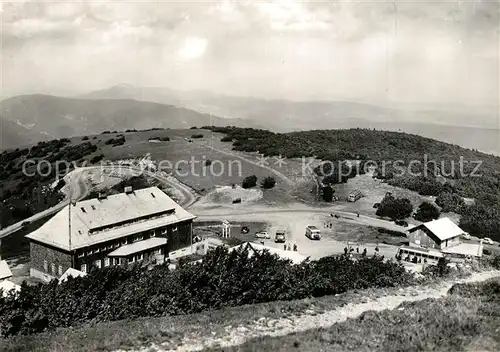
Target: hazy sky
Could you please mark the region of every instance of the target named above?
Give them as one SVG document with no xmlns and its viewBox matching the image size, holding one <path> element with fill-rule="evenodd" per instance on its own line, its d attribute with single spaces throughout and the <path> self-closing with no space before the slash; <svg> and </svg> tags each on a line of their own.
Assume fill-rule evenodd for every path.
<svg viewBox="0 0 500 352">
<path fill-rule="evenodd" d="M 2 4 L 2 73 L 3 95 L 39 92 L 59 94 L 73 94 L 124 83 L 140 86 L 158 86 L 182 89 L 202 89 L 231 94 L 298 99 L 346 99 L 364 101 L 424 102 L 450 104 L 497 105 L 499 97 L 499 3 L 491 1 L 398 1 L 394 4 L 386 1 L 323 1 L 311 2 L 277 1 L 273 2 L 253 1 L 158 2 L 144 1 L 45 2 L 38 0 Z"/>
</svg>

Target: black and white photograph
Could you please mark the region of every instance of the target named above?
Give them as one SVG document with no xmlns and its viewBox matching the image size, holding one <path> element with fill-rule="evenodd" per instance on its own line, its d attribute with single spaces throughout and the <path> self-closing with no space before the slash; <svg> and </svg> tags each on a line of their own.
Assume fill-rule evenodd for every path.
<svg viewBox="0 0 500 352">
<path fill-rule="evenodd" d="M 108 352 L 223 351 L 371 352 L 460 351 L 500 351 L 500 0 L 0 0 L 0 351 Z"/>
</svg>

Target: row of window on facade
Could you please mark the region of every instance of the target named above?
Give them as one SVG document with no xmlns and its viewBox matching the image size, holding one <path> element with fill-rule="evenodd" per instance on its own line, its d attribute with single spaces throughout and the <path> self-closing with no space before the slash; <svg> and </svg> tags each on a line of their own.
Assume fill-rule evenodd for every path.
<svg viewBox="0 0 500 352">
<path fill-rule="evenodd" d="M 104 267 L 108 267 L 111 265 L 120 265 L 120 258 L 112 258 L 106 257 L 108 258 L 104 258 Z M 140 261 L 144 260 L 144 255 L 145 254 L 141 253 L 139 254 L 133 255 L 129 257 L 126 259 L 129 264 L 136 262 L 140 262 Z M 82 264 L 80 267 L 80 271 L 87 273 L 89 269 L 87 264 Z M 102 267 L 101 264 L 101 260 L 96 260 L 93 264 L 96 268 L 100 269 Z M 153 255 L 160 255 L 161 253 L 161 249 L 158 249 L 153 251 Z"/>
<path fill-rule="evenodd" d="M 48 263 L 45 259 L 43 264 L 44 266 L 44 271 L 53 275 L 56 275 L 61 276 L 63 273 L 63 268 L 61 264 L 57 265 L 57 273 L 56 270 L 56 265 L 55 263 L 51 263 L 50 268 L 50 273 Z"/>
<path fill-rule="evenodd" d="M 144 239 L 144 235 L 140 234 L 133 237 L 134 238 L 130 241 L 124 239 L 120 242 L 118 242 L 100 247 L 95 247 L 82 252 L 78 253 L 78 257 L 80 258 L 86 256 L 84 255 L 89 256 L 100 252 L 120 247 L 120 246 L 130 244 L 136 242 L 141 241 Z M 151 237 L 155 237 L 156 233 L 154 229 L 149 233 Z M 160 235 L 166 235 L 167 233 L 167 229 L 162 229 L 160 233 L 162 234 Z M 173 232 L 177 230 L 177 228 L 173 228 Z"/>
</svg>

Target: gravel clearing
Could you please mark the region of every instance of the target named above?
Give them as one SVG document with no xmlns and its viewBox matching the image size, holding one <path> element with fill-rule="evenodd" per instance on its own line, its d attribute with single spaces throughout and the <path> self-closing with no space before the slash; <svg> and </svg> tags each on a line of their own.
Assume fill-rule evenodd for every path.
<svg viewBox="0 0 500 352">
<path fill-rule="evenodd" d="M 264 336 L 283 336 L 293 333 L 306 331 L 311 329 L 326 328 L 351 318 L 356 318 L 366 311 L 379 311 L 396 308 L 403 303 L 423 300 L 429 298 L 439 298 L 444 297 L 452 286 L 457 283 L 466 283 L 483 281 L 500 276 L 499 270 L 476 273 L 465 279 L 447 280 L 437 285 L 429 286 L 400 288 L 397 294 L 381 297 L 375 299 L 367 298 L 365 302 L 358 304 L 348 304 L 340 308 L 317 314 L 314 310 L 306 311 L 303 315 L 277 319 L 268 319 L 264 317 L 243 326 L 227 326 L 223 334 L 218 335 L 214 332 L 206 331 L 186 335 L 175 348 L 170 340 L 160 344 L 153 344 L 138 351 L 142 352 L 161 351 L 199 351 L 211 347 L 223 347 L 238 346 L 251 339 Z"/>
</svg>

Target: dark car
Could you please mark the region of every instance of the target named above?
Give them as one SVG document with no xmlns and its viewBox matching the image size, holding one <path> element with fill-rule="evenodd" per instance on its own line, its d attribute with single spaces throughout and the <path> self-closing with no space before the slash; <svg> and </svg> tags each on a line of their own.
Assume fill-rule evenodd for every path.
<svg viewBox="0 0 500 352">
<path fill-rule="evenodd" d="M 237 204 L 241 203 L 242 199 L 241 201 L 241 198 L 237 198 L 232 201 L 233 204 Z"/>
</svg>

